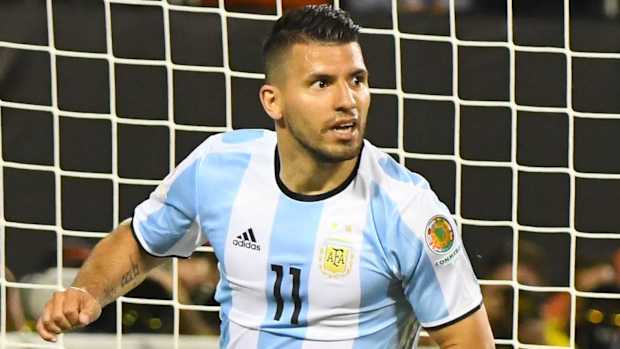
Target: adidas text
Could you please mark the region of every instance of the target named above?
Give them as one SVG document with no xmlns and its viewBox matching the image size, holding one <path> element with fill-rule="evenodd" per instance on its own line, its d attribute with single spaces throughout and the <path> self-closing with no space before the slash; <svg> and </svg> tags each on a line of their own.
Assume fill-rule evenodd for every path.
<svg viewBox="0 0 620 349">
<path fill-rule="evenodd" d="M 243 247 L 254 250 L 259 251 L 260 251 L 260 245 L 253 243 L 249 241 L 237 240 L 233 240 L 233 245 L 236 246 Z"/>
</svg>

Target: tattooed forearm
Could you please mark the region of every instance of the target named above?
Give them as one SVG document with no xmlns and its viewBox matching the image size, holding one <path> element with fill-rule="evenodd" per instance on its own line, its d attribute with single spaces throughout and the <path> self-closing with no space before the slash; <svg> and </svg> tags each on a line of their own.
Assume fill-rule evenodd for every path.
<svg viewBox="0 0 620 349">
<path fill-rule="evenodd" d="M 120 284 L 109 283 L 103 286 L 102 290 L 101 299 L 99 299 L 100 304 L 104 306 L 114 301 L 118 297 L 122 295 L 130 289 L 141 282 L 142 274 L 139 264 L 134 261 L 132 257 L 129 257 L 130 265 L 129 270 L 122 275 L 120 280 Z"/>
<path fill-rule="evenodd" d="M 130 256 L 130 261 L 131 265 L 130 270 L 123 274 L 121 280 L 121 287 L 124 287 L 128 285 L 138 277 L 141 273 L 139 265 L 133 261 L 133 260 Z"/>
<path fill-rule="evenodd" d="M 102 304 L 106 304 L 112 302 L 116 297 L 117 289 L 119 288 L 110 286 L 105 286 L 103 292 L 103 300 Z"/>
<path fill-rule="evenodd" d="M 102 307 L 109 304 L 119 297 L 129 292 L 143 281 L 148 271 L 162 263 L 156 258 L 143 253 L 133 235 L 129 226 L 122 223 L 120 226 L 97 244 L 84 264 L 73 282 L 73 286 L 86 289 L 99 303 Z"/>
</svg>

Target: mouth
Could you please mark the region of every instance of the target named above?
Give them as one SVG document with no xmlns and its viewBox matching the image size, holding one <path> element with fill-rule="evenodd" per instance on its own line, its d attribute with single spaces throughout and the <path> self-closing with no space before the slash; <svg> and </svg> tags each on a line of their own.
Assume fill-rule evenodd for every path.
<svg viewBox="0 0 620 349">
<path fill-rule="evenodd" d="M 345 140 L 350 140 L 356 135 L 357 131 L 357 126 L 358 124 L 355 118 L 350 120 L 344 120 L 336 123 L 329 129 L 333 134 L 337 136 L 338 139 Z"/>
</svg>

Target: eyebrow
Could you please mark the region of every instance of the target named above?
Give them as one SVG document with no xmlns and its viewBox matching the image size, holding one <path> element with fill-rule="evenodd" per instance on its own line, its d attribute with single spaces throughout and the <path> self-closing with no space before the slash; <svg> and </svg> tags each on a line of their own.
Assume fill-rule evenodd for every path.
<svg viewBox="0 0 620 349">
<path fill-rule="evenodd" d="M 311 73 L 307 78 L 306 80 L 309 81 L 327 80 L 332 81 L 330 80 L 334 80 L 335 75 L 324 73 Z"/>
<path fill-rule="evenodd" d="M 354 76 L 362 75 L 366 76 L 368 75 L 368 71 L 366 69 L 362 68 L 359 68 L 355 70 L 349 75 Z"/>
<path fill-rule="evenodd" d="M 307 77 L 306 81 L 328 80 L 334 80 L 336 75 L 332 74 L 318 72 L 314 72 L 316 73 L 312 73 Z M 368 72 L 366 69 L 362 68 L 358 68 L 354 70 L 347 76 L 357 76 L 361 75 L 368 76 Z"/>
</svg>

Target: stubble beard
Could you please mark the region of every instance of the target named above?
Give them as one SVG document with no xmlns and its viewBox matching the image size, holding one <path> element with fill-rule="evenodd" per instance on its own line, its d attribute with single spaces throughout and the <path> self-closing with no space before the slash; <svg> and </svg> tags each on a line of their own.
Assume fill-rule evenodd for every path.
<svg viewBox="0 0 620 349">
<path fill-rule="evenodd" d="M 305 149 L 310 154 L 319 162 L 328 163 L 337 163 L 353 159 L 359 156 L 363 140 L 365 129 L 364 125 L 358 126 L 358 132 L 360 133 L 360 137 L 350 142 L 354 144 L 337 144 L 333 147 L 321 141 L 322 132 L 313 140 L 311 136 L 306 135 L 303 131 L 298 130 L 296 126 L 288 122 L 287 127 L 291 135 L 299 145 Z M 329 149 L 331 148 L 338 148 L 336 149 Z"/>
</svg>

